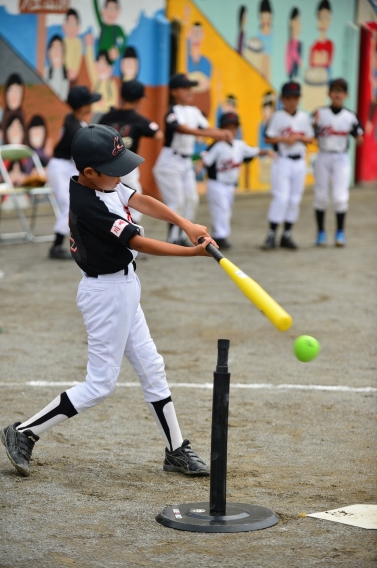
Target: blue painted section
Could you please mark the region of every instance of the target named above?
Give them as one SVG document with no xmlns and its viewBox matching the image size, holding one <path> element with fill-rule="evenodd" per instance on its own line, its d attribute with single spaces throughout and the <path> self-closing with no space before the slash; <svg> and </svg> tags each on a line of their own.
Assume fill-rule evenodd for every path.
<svg viewBox="0 0 377 568">
<path fill-rule="evenodd" d="M 128 38 L 127 45 L 135 47 L 140 59 L 140 66 L 138 79 L 146 85 L 155 86 L 165 85 L 168 83 L 170 59 L 170 23 L 165 17 L 163 11 L 158 11 L 153 18 L 149 18 L 141 11 L 139 22 L 135 29 L 131 31 Z"/>
<path fill-rule="evenodd" d="M 15 15 L 9 14 L 4 6 L 0 6 L 0 32 L 4 38 L 24 59 L 28 63 L 35 69 L 36 65 L 37 33 L 37 16 L 33 14 L 25 14 Z"/>
</svg>

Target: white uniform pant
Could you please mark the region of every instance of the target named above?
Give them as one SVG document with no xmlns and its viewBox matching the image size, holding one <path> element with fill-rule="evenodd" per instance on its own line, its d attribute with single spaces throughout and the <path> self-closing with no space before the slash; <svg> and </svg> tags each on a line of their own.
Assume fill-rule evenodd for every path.
<svg viewBox="0 0 377 568">
<path fill-rule="evenodd" d="M 299 215 L 300 204 L 304 190 L 304 186 L 306 174 L 306 166 L 304 158 L 295 160 L 285 157 L 279 156 L 273 160 L 271 173 L 272 195 L 273 196 L 268 213 L 268 221 L 279 224 L 285 221 L 289 223 L 295 223 Z"/>
<path fill-rule="evenodd" d="M 123 356 L 127 357 L 139 377 L 146 402 L 154 402 L 165 399 L 170 396 L 170 391 L 167 383 L 163 358 L 158 353 L 149 331 L 140 303 L 140 282 L 131 264 L 129 267 L 129 272 L 126 276 L 123 271 L 94 278 L 83 276 L 78 288 L 77 305 L 82 314 L 88 337 L 88 360 L 86 381 L 65 391 L 78 413 L 101 402 L 112 393 L 117 381 Z"/>
<path fill-rule="evenodd" d="M 153 173 L 165 204 L 176 213 L 191 221 L 194 220 L 199 199 L 196 189 L 196 182 L 191 157 L 185 158 L 177 154 L 174 154 L 172 148 L 164 147 L 161 152 L 153 169 Z M 178 240 L 178 227 L 177 229 L 177 235 L 171 234 L 172 240 Z"/>
<path fill-rule="evenodd" d="M 217 180 L 209 179 L 207 183 L 207 198 L 209 206 L 212 226 L 212 235 L 214 239 L 223 239 L 228 237 L 231 232 L 231 227 L 230 223 L 231 219 L 235 187 L 232 185 L 223 183 Z"/>
<path fill-rule="evenodd" d="M 142 194 L 142 187 L 139 180 L 140 178 L 140 173 L 139 168 L 135 168 L 133 171 L 126 175 L 121 178 L 121 182 L 126 185 L 135 190 L 140 194 Z M 140 223 L 142 217 L 142 214 L 134 209 L 129 207 L 133 221 L 137 224 L 141 224 Z"/>
<path fill-rule="evenodd" d="M 63 235 L 69 235 L 69 229 L 68 221 L 69 211 L 69 192 L 70 178 L 75 175 L 78 175 L 78 172 L 73 161 L 64 159 L 52 158 L 48 164 L 47 169 L 47 173 L 48 181 L 53 190 L 55 196 L 59 207 L 60 214 L 54 226 L 54 232 Z"/>
<path fill-rule="evenodd" d="M 330 189 L 331 187 L 331 197 L 333 208 L 336 213 L 344 213 L 348 210 L 349 192 L 351 169 L 349 157 L 347 153 L 341 153 L 319 152 L 316 159 L 314 166 L 315 183 L 314 188 L 314 201 L 313 205 L 315 210 L 326 210 L 329 202 Z"/>
</svg>

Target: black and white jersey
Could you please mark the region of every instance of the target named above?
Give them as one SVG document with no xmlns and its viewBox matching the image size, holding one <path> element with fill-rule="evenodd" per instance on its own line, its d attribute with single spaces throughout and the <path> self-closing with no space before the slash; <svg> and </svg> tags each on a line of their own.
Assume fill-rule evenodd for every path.
<svg viewBox="0 0 377 568">
<path fill-rule="evenodd" d="M 134 110 L 132 109 L 112 109 L 100 119 L 100 124 L 111 126 L 119 132 L 123 140 L 125 147 L 135 153 L 137 153 L 140 137 L 153 137 L 159 129 L 158 124 L 149 120 Z"/>
<path fill-rule="evenodd" d="M 54 149 L 53 156 L 60 159 L 71 160 L 71 147 L 73 138 L 76 132 L 83 127 L 87 126 L 87 123 L 84 121 L 80 121 L 71 113 L 66 116 L 64 122 L 63 127 L 61 128 L 59 140 Z"/>
<path fill-rule="evenodd" d="M 235 139 L 231 143 L 220 141 L 214 143 L 205 151 L 201 153 L 202 160 L 207 169 L 209 179 L 213 179 L 228 185 L 236 185 L 238 181 L 239 177 L 240 166 L 244 161 L 252 158 L 258 155 L 261 149 L 249 146 L 244 141 Z"/>
<path fill-rule="evenodd" d="M 314 114 L 316 135 L 320 151 L 328 152 L 345 153 L 348 149 L 350 135 L 355 137 L 364 134 L 362 126 L 356 114 L 345 108 L 335 108 L 330 106 L 319 108 Z"/>
<path fill-rule="evenodd" d="M 303 136 L 314 137 L 314 132 L 309 115 L 305 111 L 297 110 L 293 116 L 282 109 L 273 113 L 266 129 L 265 135 L 267 138 L 284 137 L 288 137 L 295 134 L 298 134 Z M 276 149 L 281 156 L 304 156 L 306 152 L 306 146 L 303 142 L 299 141 L 292 145 L 288 145 L 281 142 L 276 145 Z"/>
<path fill-rule="evenodd" d="M 188 105 L 176 105 L 176 104 L 169 107 L 168 111 L 165 118 L 165 146 L 170 147 L 179 154 L 185 156 L 193 156 L 196 138 L 194 135 L 184 134 L 177 132 L 178 125 L 184 125 L 193 129 L 204 128 L 208 128 L 209 124 L 207 120 L 197 107 Z"/>
<path fill-rule="evenodd" d="M 75 175 L 70 182 L 70 208 L 69 212 L 70 238 L 70 249 L 73 258 L 81 269 L 89 276 L 95 277 L 101 274 L 111 274 L 126 268 L 135 256 L 129 246 L 129 240 L 136 235 L 144 233 L 140 227 L 133 223 L 128 207 L 128 201 L 136 191 L 120 183 L 113 192 L 99 192 L 78 183 L 78 179 Z"/>
</svg>

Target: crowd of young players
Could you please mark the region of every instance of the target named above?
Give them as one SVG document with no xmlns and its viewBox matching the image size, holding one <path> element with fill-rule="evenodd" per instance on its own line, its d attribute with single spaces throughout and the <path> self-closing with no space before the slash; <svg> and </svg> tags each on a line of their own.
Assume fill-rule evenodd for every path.
<svg viewBox="0 0 377 568">
<path fill-rule="evenodd" d="M 314 164 L 314 208 L 317 227 L 316 246 L 324 247 L 328 243 L 325 227 L 325 214 L 330 198 L 336 218 L 335 246 L 346 246 L 345 219 L 348 208 L 351 168 L 348 150 L 350 136 L 355 137 L 357 144 L 362 142 L 363 130 L 356 114 L 343 106 L 348 90 L 346 81 L 340 78 L 332 80 L 329 86 L 330 105 L 318 109 L 311 115 L 298 109 L 300 98 L 300 85 L 292 81 L 283 85 L 280 96 L 281 107 L 272 114 L 265 131 L 265 142 L 271 145 L 271 150 L 250 147 L 238 137 L 240 118 L 235 112 L 224 113 L 220 120 L 220 128 L 212 128 L 199 109 L 191 104 L 196 82 L 189 80 L 185 74 L 177 74 L 171 77 L 169 84 L 171 104 L 166 112 L 164 129 L 141 115 L 137 110 L 144 95 L 144 86 L 136 80 L 124 82 L 121 88 L 122 108 L 112 110 L 101 118 L 100 123 L 114 127 L 130 149 L 137 154 L 140 137 L 147 136 L 164 143 L 153 171 L 163 202 L 174 211 L 190 221 L 194 221 L 198 200 L 194 169 L 192 161 L 196 139 L 200 137 L 212 138 L 213 142 L 202 154 L 196 168 L 197 173 L 205 168 L 207 172 L 207 198 L 211 217 L 212 235 L 223 250 L 230 247 L 231 218 L 234 195 L 238 184 L 241 165 L 259 155 L 269 154 L 272 159 L 271 178 L 271 191 L 272 197 L 267 216 L 269 227 L 262 249 L 269 250 L 277 248 L 276 237 L 279 225 L 283 225 L 279 246 L 293 250 L 299 248 L 292 237 L 292 229 L 298 218 L 307 173 L 306 148 L 316 137 L 319 151 Z M 61 138 L 55 147 L 54 156 L 48 167 L 48 176 L 60 206 L 61 214 L 55 225 L 56 239 L 49 253 L 51 258 L 66 260 L 72 257 L 62 246 L 64 237 L 69 232 L 67 220 L 69 179 L 76 171 L 70 156 L 70 148 L 75 132 L 90 121 L 90 105 L 100 98 L 100 94 L 90 93 L 86 87 L 72 87 L 67 101 L 73 110 L 65 119 Z M 178 227 L 169 226 L 167 241 L 187 245 L 186 237 Z M 138 168 L 121 181 L 141 193 Z M 140 222 L 140 214 L 132 210 L 135 222 Z"/>
</svg>

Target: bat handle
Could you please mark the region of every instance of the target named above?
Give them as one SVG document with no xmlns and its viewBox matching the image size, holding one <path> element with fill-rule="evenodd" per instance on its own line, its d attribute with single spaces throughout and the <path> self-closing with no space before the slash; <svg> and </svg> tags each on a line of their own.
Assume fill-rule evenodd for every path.
<svg viewBox="0 0 377 568">
<path fill-rule="evenodd" d="M 214 245 L 210 244 L 206 246 L 206 250 L 218 263 L 224 257 L 221 253 Z M 200 237 L 198 240 L 198 244 L 202 244 L 204 241 L 204 237 Z"/>
</svg>

